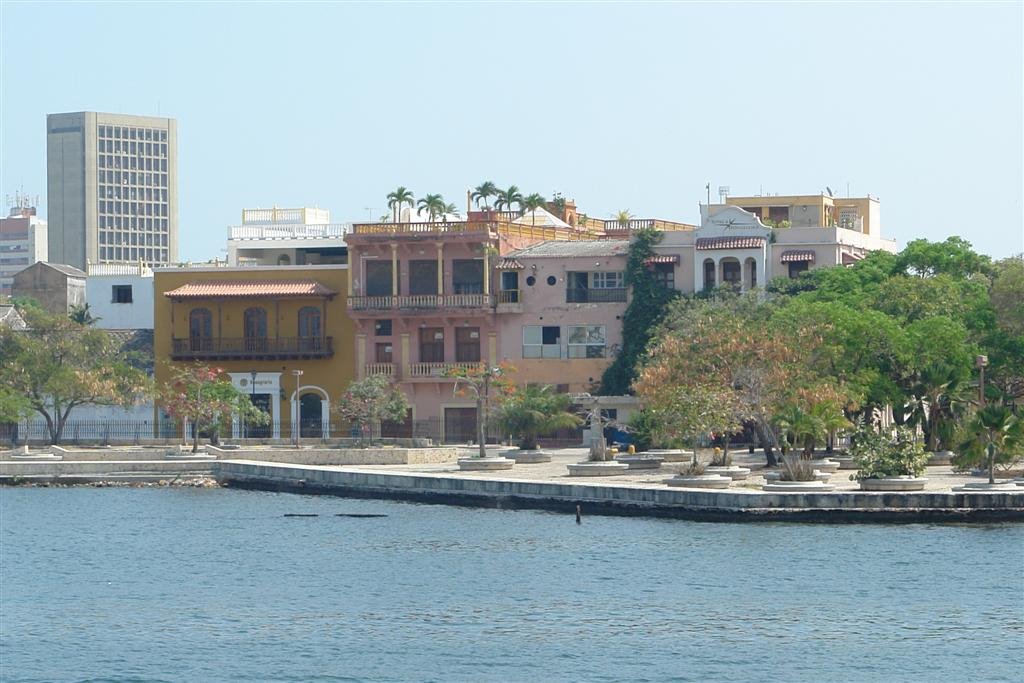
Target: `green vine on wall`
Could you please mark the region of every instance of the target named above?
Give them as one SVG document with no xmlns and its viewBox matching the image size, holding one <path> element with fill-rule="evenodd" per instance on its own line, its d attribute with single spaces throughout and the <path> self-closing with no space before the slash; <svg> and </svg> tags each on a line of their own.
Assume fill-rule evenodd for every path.
<svg viewBox="0 0 1024 683">
<path fill-rule="evenodd" d="M 670 289 L 657 279 L 654 271 L 646 262 L 655 255 L 654 248 L 662 239 L 662 232 L 649 228 L 635 231 L 630 245 L 625 278 L 626 285 L 631 288 L 631 299 L 622 321 L 622 347 L 612 364 L 607 368 L 602 377 L 599 393 L 605 395 L 620 395 L 631 393 L 631 386 L 636 376 L 636 367 L 650 340 L 653 329 L 663 316 L 668 303 L 679 295 L 676 290 Z"/>
</svg>

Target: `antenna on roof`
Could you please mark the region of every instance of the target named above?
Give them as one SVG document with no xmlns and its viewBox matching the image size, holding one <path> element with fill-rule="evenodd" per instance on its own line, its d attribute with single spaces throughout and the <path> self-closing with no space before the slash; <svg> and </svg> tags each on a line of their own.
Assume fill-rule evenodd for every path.
<svg viewBox="0 0 1024 683">
<path fill-rule="evenodd" d="M 834 197 L 832 189 L 828 186 L 826 186 L 827 194 L 828 192 L 829 197 Z"/>
</svg>

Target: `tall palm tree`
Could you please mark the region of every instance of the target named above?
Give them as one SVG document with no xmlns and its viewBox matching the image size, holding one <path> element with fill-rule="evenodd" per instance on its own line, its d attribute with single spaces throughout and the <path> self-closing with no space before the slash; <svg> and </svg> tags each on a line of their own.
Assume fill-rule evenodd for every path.
<svg viewBox="0 0 1024 683">
<path fill-rule="evenodd" d="M 500 194 L 497 186 L 491 181 L 485 181 L 474 189 L 470 198 L 477 203 L 478 209 L 482 201 L 485 209 L 490 209 L 488 198 Z"/>
<path fill-rule="evenodd" d="M 518 206 L 521 211 L 522 207 L 523 197 L 517 186 L 511 185 L 507 190 L 499 190 L 496 195 L 496 199 L 495 208 L 499 211 L 508 210 L 512 210 L 513 203 Z"/>
<path fill-rule="evenodd" d="M 994 465 L 998 460 L 1019 455 L 1024 451 L 1024 419 L 1017 416 L 1006 406 L 992 404 L 978 410 L 973 419 L 966 427 L 966 440 L 961 444 L 960 451 L 954 462 L 958 464 L 985 464 L 989 475 L 989 484 L 994 484 Z"/>
<path fill-rule="evenodd" d="M 417 208 L 421 211 L 427 211 L 430 222 L 434 222 L 438 216 L 443 215 L 447 206 L 441 194 L 427 194 L 418 201 Z"/>
<path fill-rule="evenodd" d="M 533 193 L 523 198 L 521 202 L 521 205 L 524 211 L 533 211 L 544 206 L 546 204 L 546 200 L 539 193 Z M 535 226 L 536 215 L 534 213 L 531 217 L 531 223 Z"/>
<path fill-rule="evenodd" d="M 402 185 L 395 190 L 387 195 L 387 207 L 392 210 L 395 224 L 399 222 L 399 217 L 401 209 L 406 202 L 412 209 L 415 199 L 413 193 Z"/>
</svg>

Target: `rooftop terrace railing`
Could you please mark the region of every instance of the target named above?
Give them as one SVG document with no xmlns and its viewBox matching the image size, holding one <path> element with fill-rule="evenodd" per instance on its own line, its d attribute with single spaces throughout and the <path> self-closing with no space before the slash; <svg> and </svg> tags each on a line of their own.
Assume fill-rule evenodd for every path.
<svg viewBox="0 0 1024 683">
<path fill-rule="evenodd" d="M 228 228 L 228 240 L 276 240 L 299 239 L 341 239 L 351 232 L 353 225 L 346 223 L 331 223 L 329 224 L 308 224 L 250 225 L 232 226 Z"/>
<path fill-rule="evenodd" d="M 489 237 L 499 235 L 516 236 L 539 240 L 562 240 L 585 239 L 590 236 L 578 230 L 517 223 L 504 220 L 474 221 L 463 221 L 408 222 L 404 223 L 353 223 L 351 235 L 360 236 L 405 236 L 480 235 Z"/>
</svg>

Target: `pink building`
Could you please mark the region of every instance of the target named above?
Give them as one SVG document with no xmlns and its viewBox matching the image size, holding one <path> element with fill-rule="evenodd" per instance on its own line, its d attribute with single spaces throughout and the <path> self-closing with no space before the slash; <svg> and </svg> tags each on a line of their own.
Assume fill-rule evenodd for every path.
<svg viewBox="0 0 1024 683">
<path fill-rule="evenodd" d="M 552 384 L 559 392 L 591 392 L 621 345 L 621 320 L 627 305 L 627 290 L 624 282 L 629 240 L 593 240 L 566 242 L 548 241 L 511 253 L 500 262 L 500 298 L 497 306 L 501 357 L 517 368 L 516 381 L 520 383 Z"/>
<path fill-rule="evenodd" d="M 446 370 L 463 364 L 498 363 L 501 359 L 497 274 L 502 255 L 541 241 L 579 239 L 580 232 L 567 226 L 534 225 L 502 214 L 475 214 L 468 221 L 356 224 L 346 238 L 350 268 L 348 312 L 355 324 L 356 373 L 359 378 L 373 374 L 391 377 L 398 381 L 414 406 L 406 422 L 417 424 L 414 432 L 440 436 L 449 441 L 470 441 L 475 433 L 476 415 L 474 400 L 454 394 L 454 381 L 443 376 Z M 395 434 L 410 433 L 408 426 L 390 428 Z"/>
</svg>

